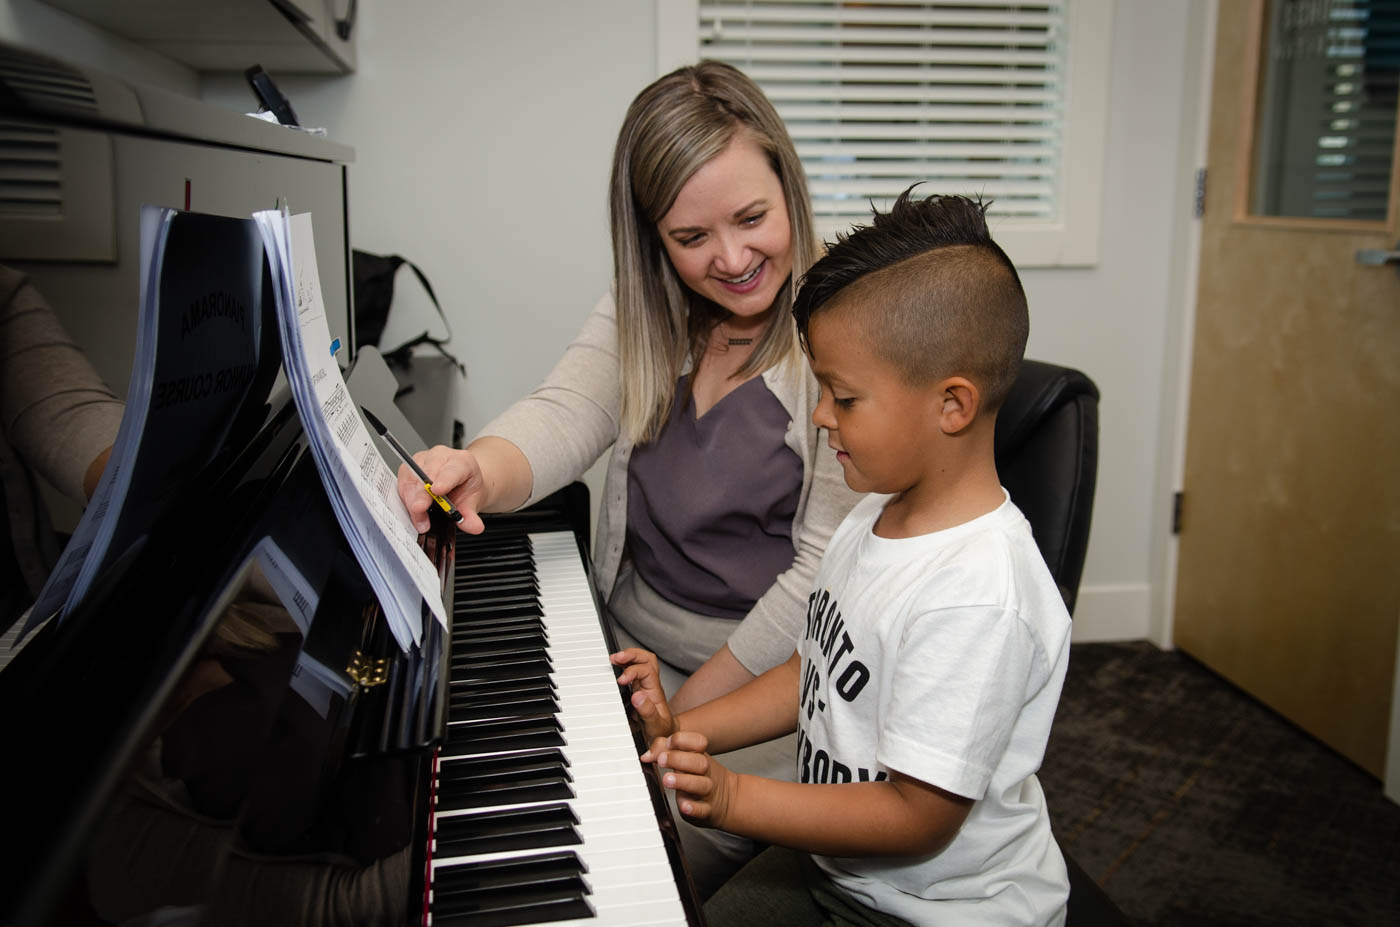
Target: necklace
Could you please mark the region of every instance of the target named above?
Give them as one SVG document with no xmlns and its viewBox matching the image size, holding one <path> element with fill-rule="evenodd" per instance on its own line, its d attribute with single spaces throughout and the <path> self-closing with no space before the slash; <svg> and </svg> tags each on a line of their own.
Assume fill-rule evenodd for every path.
<svg viewBox="0 0 1400 927">
<path fill-rule="evenodd" d="M 742 346 L 754 344 L 754 338 L 750 337 L 738 338 L 730 337 L 726 339 L 729 346 Z"/>
</svg>

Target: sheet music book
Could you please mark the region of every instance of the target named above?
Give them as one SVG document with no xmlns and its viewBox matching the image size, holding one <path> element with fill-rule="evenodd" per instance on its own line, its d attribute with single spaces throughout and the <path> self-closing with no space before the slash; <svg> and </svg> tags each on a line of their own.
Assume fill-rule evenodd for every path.
<svg viewBox="0 0 1400 927">
<path fill-rule="evenodd" d="M 253 215 L 262 235 L 272 274 L 284 368 L 320 476 L 335 513 L 356 558 L 376 594 L 396 640 L 405 651 L 422 643 L 425 621 L 430 612 L 444 627 L 448 626 L 436 571 L 418 544 L 418 536 L 397 492 L 396 477 L 374 447 L 336 364 L 316 267 L 311 217 L 268 210 Z"/>
<path fill-rule="evenodd" d="M 140 544 L 153 523 L 174 505 L 198 503 L 197 479 L 247 419 L 239 413 L 260 378 L 259 360 L 273 345 L 263 323 L 264 306 L 271 298 L 271 279 L 265 272 L 262 242 L 255 222 L 144 206 L 140 218 L 140 306 L 135 356 L 123 419 L 100 484 L 31 612 L 24 634 L 57 612 L 60 619 L 75 607 L 105 568 Z"/>
</svg>

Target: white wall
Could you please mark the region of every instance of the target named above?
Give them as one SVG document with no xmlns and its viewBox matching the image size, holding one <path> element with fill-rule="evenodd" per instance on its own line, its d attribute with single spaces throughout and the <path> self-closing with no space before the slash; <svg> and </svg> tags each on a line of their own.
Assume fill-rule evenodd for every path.
<svg viewBox="0 0 1400 927">
<path fill-rule="evenodd" d="M 328 127 L 331 137 L 355 148 L 350 195 L 352 244 L 364 250 L 405 254 L 425 270 L 454 323 L 454 346 L 470 372 L 459 398 L 459 414 L 469 433 L 546 373 L 610 277 L 605 191 L 613 138 L 628 101 L 655 73 L 653 0 L 588 0 L 569 4 L 536 0 L 368 0 L 360 5 L 357 37 L 358 72 L 343 78 L 302 78 L 273 74 L 305 123 Z M 1100 264 L 1092 269 L 1034 269 L 1023 274 L 1032 307 L 1031 356 L 1081 367 L 1102 390 L 1099 482 L 1089 555 L 1076 616 L 1076 639 L 1160 637 L 1161 620 L 1153 621 L 1155 537 L 1165 532 L 1163 463 L 1174 458 L 1163 419 L 1176 413 L 1162 391 L 1181 358 L 1165 356 L 1180 319 L 1180 211 L 1190 205 L 1177 138 L 1184 125 L 1195 125 L 1195 98 L 1182 66 L 1191 42 L 1194 5 L 1118 0 L 1114 25 Z M 253 101 L 240 75 L 203 77 L 198 92 L 220 105 L 249 110 Z M 35 13 L 33 2 L 12 0 L 0 14 Z"/>
</svg>

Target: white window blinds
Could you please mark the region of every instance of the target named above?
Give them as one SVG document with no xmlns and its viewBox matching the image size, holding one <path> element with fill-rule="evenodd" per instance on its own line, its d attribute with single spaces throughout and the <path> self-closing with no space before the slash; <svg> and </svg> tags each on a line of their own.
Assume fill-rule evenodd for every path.
<svg viewBox="0 0 1400 927">
<path fill-rule="evenodd" d="M 805 167 L 820 229 L 826 237 L 868 217 L 872 200 L 881 209 L 910 184 L 922 182 L 919 193 L 963 193 L 991 200 L 990 216 L 999 241 L 1032 231 L 1041 237 L 1008 249 L 1023 264 L 1092 263 L 1097 251 L 1098 169 L 1101 159 L 1110 0 L 1046 0 L 1034 4 L 993 0 L 871 0 L 701 0 L 694 4 L 695 42 L 690 58 L 716 58 L 741 68 L 764 89 L 787 125 Z M 1099 86 L 1077 86 L 1094 60 Z M 1092 151 L 1092 166 L 1070 158 Z M 1072 109 L 1076 94 L 1082 95 L 1083 113 Z M 1074 199 L 1092 194 L 1092 204 Z"/>
</svg>

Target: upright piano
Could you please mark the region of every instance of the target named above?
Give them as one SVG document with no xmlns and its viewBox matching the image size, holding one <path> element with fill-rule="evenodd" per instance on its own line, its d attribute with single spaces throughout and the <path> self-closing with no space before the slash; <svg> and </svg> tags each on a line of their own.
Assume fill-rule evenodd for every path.
<svg viewBox="0 0 1400 927">
<path fill-rule="evenodd" d="M 442 521 L 421 540 L 437 569 L 452 618 L 450 632 L 429 617 L 421 647 L 400 651 L 333 516 L 290 400 L 270 383 L 247 427 L 231 435 L 208 471 L 190 477 L 148 534 L 103 575 L 77 609 L 37 630 L 0 670 L 0 793 L 6 863 L 0 867 L 0 924 L 241 925 L 697 925 L 702 922 L 655 773 L 638 761 L 640 737 L 607 658 L 613 647 L 586 565 L 586 534 L 571 496 L 519 514 L 493 517 L 484 535 L 468 537 Z M 380 381 L 352 369 L 348 383 L 357 400 L 380 413 L 392 399 L 366 389 Z"/>
</svg>

